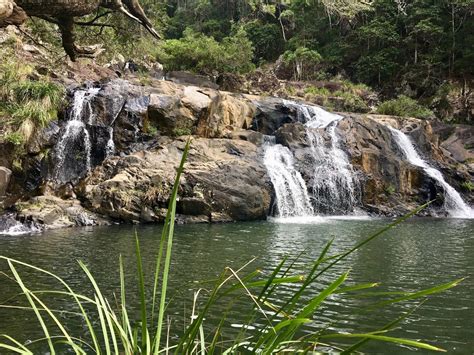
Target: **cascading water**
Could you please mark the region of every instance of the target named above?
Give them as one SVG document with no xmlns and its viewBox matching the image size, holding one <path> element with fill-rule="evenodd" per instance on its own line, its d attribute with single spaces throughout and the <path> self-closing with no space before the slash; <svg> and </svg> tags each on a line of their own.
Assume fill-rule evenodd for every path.
<svg viewBox="0 0 474 355">
<path fill-rule="evenodd" d="M 337 124 L 343 117 L 326 111 L 318 107 L 304 105 L 293 102 L 286 101 L 284 105 L 296 109 L 298 121 L 305 123 L 307 136 L 310 144 L 314 170 L 311 180 L 311 194 L 309 194 L 306 184 L 300 173 L 295 168 L 293 155 L 289 149 L 280 145 L 266 145 L 264 162 L 275 189 L 279 217 L 295 217 L 312 216 L 316 213 L 332 214 L 336 213 L 343 214 L 353 211 L 357 201 L 357 184 L 352 167 L 345 153 L 340 146 L 336 130 Z M 323 131 L 327 132 L 330 141 L 328 146 L 323 135 Z"/>
<path fill-rule="evenodd" d="M 308 216 L 312 216 L 314 212 L 310 202 L 306 185 L 300 173 L 295 168 L 293 155 L 289 149 L 279 144 L 273 145 L 267 144 L 265 149 L 264 162 L 275 190 L 278 213 L 279 217 Z"/>
<path fill-rule="evenodd" d="M 101 88 L 90 88 L 85 90 L 78 90 L 74 93 L 73 104 L 64 132 L 59 141 L 56 147 L 56 151 L 57 161 L 55 173 L 55 180 L 61 180 L 66 175 L 65 170 L 68 170 L 65 166 L 67 159 L 75 160 L 79 159 L 84 161 L 86 173 L 91 170 L 91 153 L 92 149 L 90 135 L 87 129 L 85 121 L 91 125 L 93 117 L 93 111 L 91 105 L 91 101 L 99 92 Z M 84 157 L 75 157 L 71 156 L 71 148 L 76 144 L 80 144 L 84 152 Z"/>
<path fill-rule="evenodd" d="M 318 107 L 302 105 L 298 106 L 298 113 L 303 116 L 306 127 L 306 133 L 311 146 L 311 150 L 314 162 L 314 171 L 312 181 L 312 197 L 315 210 L 321 213 L 332 214 L 348 213 L 353 211 L 357 201 L 358 182 L 354 175 L 353 169 L 345 152 L 341 149 L 336 129 L 338 122 L 344 118 L 342 116 L 330 113 Z M 321 132 L 324 128 L 330 139 L 329 147 L 325 143 L 324 138 Z"/>
<path fill-rule="evenodd" d="M 394 137 L 397 144 L 404 154 L 408 162 L 423 169 L 427 175 L 434 179 L 443 187 L 445 196 L 444 201 L 444 209 L 451 217 L 460 218 L 474 218 L 474 210 L 465 203 L 459 193 L 450 185 L 446 181 L 440 171 L 432 167 L 419 155 L 409 137 L 401 131 L 395 128 L 389 127 Z"/>
<path fill-rule="evenodd" d="M 18 235 L 34 233 L 38 233 L 42 231 L 40 227 L 32 221 L 23 221 L 23 222 L 16 220 L 14 215 L 7 213 L 7 214 L 0 216 L 0 235 Z"/>
</svg>

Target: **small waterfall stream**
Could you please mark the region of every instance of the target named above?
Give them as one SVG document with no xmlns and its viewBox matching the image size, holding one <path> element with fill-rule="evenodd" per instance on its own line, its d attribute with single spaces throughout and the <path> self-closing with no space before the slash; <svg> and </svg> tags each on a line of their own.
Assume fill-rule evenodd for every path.
<svg viewBox="0 0 474 355">
<path fill-rule="evenodd" d="M 432 167 L 419 155 L 409 137 L 400 130 L 389 127 L 394 137 L 397 144 L 403 152 L 408 162 L 423 169 L 427 175 L 434 179 L 443 187 L 445 196 L 443 209 L 452 217 L 459 218 L 474 218 L 474 210 L 465 203 L 460 195 L 451 185 L 447 183 L 440 171 Z"/>
<path fill-rule="evenodd" d="M 275 190 L 279 217 L 286 218 L 296 216 L 312 216 L 314 212 L 310 202 L 306 184 L 301 175 L 295 168 L 293 155 L 289 149 L 279 144 L 273 145 L 268 144 L 265 149 L 264 163 L 266 167 Z"/>
<path fill-rule="evenodd" d="M 294 166 L 294 158 L 292 152 L 287 148 L 280 145 L 266 146 L 264 162 L 275 189 L 276 199 L 279 217 L 296 217 L 313 216 L 317 214 L 346 214 L 354 211 L 357 200 L 357 184 L 352 167 L 346 154 L 341 148 L 336 130 L 337 124 L 343 117 L 326 111 L 318 107 L 300 104 L 294 102 L 286 101 L 286 106 L 295 108 L 298 121 L 305 123 L 307 135 L 313 162 L 313 173 L 311 179 L 311 195 L 301 175 Z M 329 138 L 329 144 L 324 140 L 324 131 Z"/>
<path fill-rule="evenodd" d="M 55 172 L 55 180 L 61 180 L 67 173 L 67 168 L 66 163 L 68 159 L 79 160 L 84 160 L 86 172 L 90 171 L 91 167 L 91 156 L 92 146 L 89 131 L 87 130 L 86 123 L 91 124 L 93 117 L 93 111 L 91 105 L 91 101 L 99 92 L 101 88 L 90 88 L 88 89 L 75 91 L 72 106 L 66 126 L 63 134 L 59 140 L 56 148 L 57 164 Z M 84 151 L 84 157 L 72 157 L 70 153 L 70 148 L 75 144 L 80 144 Z"/>
</svg>

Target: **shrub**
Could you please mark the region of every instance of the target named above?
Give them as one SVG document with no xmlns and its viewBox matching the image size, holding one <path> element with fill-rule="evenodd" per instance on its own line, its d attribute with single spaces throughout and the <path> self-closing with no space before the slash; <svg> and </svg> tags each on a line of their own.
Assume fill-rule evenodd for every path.
<svg viewBox="0 0 474 355">
<path fill-rule="evenodd" d="M 179 136 L 184 136 L 191 135 L 192 131 L 190 128 L 175 128 L 172 133 L 173 133 L 173 135 L 178 137 Z"/>
<path fill-rule="evenodd" d="M 264 23 L 258 19 L 245 23 L 244 28 L 255 49 L 254 60 L 256 62 L 275 60 L 282 51 L 284 42 L 281 39 L 281 31 L 278 25 L 274 24 Z"/>
<path fill-rule="evenodd" d="M 385 187 L 385 193 L 390 196 L 391 195 L 393 195 L 396 191 L 396 189 L 394 185 L 390 184 L 389 185 Z"/>
<path fill-rule="evenodd" d="M 369 111 L 370 109 L 368 105 L 362 96 L 371 90 L 365 86 L 363 86 L 346 82 L 342 83 L 336 82 L 341 89 L 333 91 L 325 87 L 316 87 L 312 86 L 305 88 L 304 92 L 306 100 L 314 102 L 325 107 L 339 111 L 360 112 L 364 113 Z"/>
<path fill-rule="evenodd" d="M 189 70 L 198 73 L 208 75 L 216 75 L 222 73 L 246 73 L 255 68 L 251 61 L 253 54 L 253 48 L 251 43 L 246 36 L 245 30 L 239 29 L 235 35 L 223 39 L 222 42 L 218 42 L 212 37 L 205 36 L 204 34 L 197 33 L 188 28 L 184 33 L 184 37 L 178 40 L 174 39 L 164 41 L 159 47 L 156 56 L 158 61 L 162 63 L 166 70 Z"/>
<path fill-rule="evenodd" d="M 388 115 L 400 116 L 405 117 L 411 117 L 425 119 L 433 117 L 433 112 L 427 108 L 421 105 L 415 100 L 401 94 L 398 98 L 386 101 L 381 104 L 377 109 L 377 113 Z"/>
</svg>

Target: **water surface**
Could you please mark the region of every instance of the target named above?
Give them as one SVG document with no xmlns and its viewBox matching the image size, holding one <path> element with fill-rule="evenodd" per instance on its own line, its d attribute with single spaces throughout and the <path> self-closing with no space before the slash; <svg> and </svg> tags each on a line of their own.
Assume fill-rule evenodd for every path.
<svg viewBox="0 0 474 355">
<path fill-rule="evenodd" d="M 380 282 L 383 290 L 393 291 L 398 290 L 411 291 L 427 288 L 463 277 L 469 277 L 456 288 L 430 298 L 423 306 L 407 319 L 393 335 L 431 342 L 453 353 L 466 354 L 474 353 L 474 257 L 474 221 L 450 219 L 413 219 L 397 227 L 352 255 L 331 273 L 324 276 L 322 284 L 332 281 L 343 272 L 351 269 L 350 282 Z M 174 329 L 181 329 L 183 322 L 188 320 L 194 290 L 207 285 L 195 281 L 213 279 L 227 266 L 237 269 L 255 257 L 250 269 L 260 268 L 267 273 L 278 264 L 284 256 L 305 252 L 295 268 L 302 271 L 316 258 L 327 241 L 335 237 L 333 253 L 345 251 L 372 232 L 387 224 L 388 220 L 317 220 L 312 224 L 261 222 L 214 225 L 195 225 L 177 226 L 173 254 L 170 296 L 174 299 L 169 309 Z M 76 261 L 81 259 L 89 266 L 101 286 L 110 294 L 119 294 L 118 257 L 122 253 L 126 265 L 127 281 L 133 289 L 135 285 L 134 227 L 122 225 L 100 228 L 60 230 L 37 235 L 0 236 L 0 254 L 31 263 L 57 273 L 64 278 L 77 290 L 88 291 L 87 281 Z M 342 331 L 374 331 L 414 305 L 397 305 L 384 310 L 368 313 L 354 313 L 364 301 L 356 298 L 345 300 L 341 296 L 328 299 L 328 305 L 316 316 L 313 331 L 324 325 Z M 10 334 L 24 341 L 38 338 L 42 335 L 34 315 L 28 311 L 0 310 L 0 334 Z M 146 276 L 151 277 L 154 266 L 153 261 L 161 226 L 141 226 L 136 228 L 142 245 Z M 409 353 L 412 349 L 370 341 L 364 349 L 365 353 Z M 21 269 L 22 275 L 35 290 L 57 285 L 46 277 Z M 2 277 L 0 281 L 0 302 L 8 299 L 20 291 L 11 281 Z M 248 306 L 248 300 L 242 300 L 230 314 L 229 324 L 239 323 Z M 56 309 L 69 310 L 69 305 L 59 300 L 52 300 Z M 81 325 L 71 317 L 69 328 L 81 332 Z M 224 303 L 216 314 L 216 318 L 228 307 Z M 205 321 L 210 325 L 217 321 L 211 316 Z M 7 271 L 6 263 L 0 263 L 0 271 Z"/>
</svg>

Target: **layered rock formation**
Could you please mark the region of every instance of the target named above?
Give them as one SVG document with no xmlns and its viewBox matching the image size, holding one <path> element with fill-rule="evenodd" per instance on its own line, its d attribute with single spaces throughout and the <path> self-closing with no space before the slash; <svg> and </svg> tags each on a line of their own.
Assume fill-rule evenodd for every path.
<svg viewBox="0 0 474 355">
<path fill-rule="evenodd" d="M 84 117 L 82 140 L 89 139 L 90 158 L 84 159 L 84 144 L 73 141 L 69 144 L 68 160 L 75 167 L 66 174 L 58 174 L 58 143 L 65 134 L 65 128 L 74 108 L 70 106 L 59 122 L 54 122 L 29 143 L 21 172 L 16 171 L 8 188 L 9 206 L 24 220 L 32 220 L 46 228 L 102 224 L 107 221 L 126 222 L 159 222 L 163 220 L 175 173 L 187 136 L 193 135 L 193 142 L 179 191 L 178 222 L 220 222 L 265 219 L 270 212 L 275 198 L 273 188 L 263 162 L 266 136 L 274 134 L 276 142 L 288 147 L 295 156 L 297 166 L 306 182 L 312 179 L 312 162 L 309 156 L 310 145 L 301 119 L 291 104 L 281 99 L 227 93 L 210 88 L 183 85 L 154 79 L 147 87 L 134 80 L 114 79 L 101 84 L 91 84 L 101 89 L 87 100 L 91 113 Z M 427 121 L 371 115 L 344 114 L 345 118 L 338 123 L 337 131 L 342 149 L 347 153 L 360 185 L 359 208 L 367 212 L 385 215 L 400 215 L 442 194 L 443 189 L 419 168 L 408 163 L 400 152 L 387 126 L 398 128 L 409 134 L 426 157 L 445 174 L 446 178 L 455 188 L 462 190 L 461 184 L 472 181 L 472 149 L 459 143 L 470 134 L 459 127 L 447 133 L 437 126 L 442 141 Z M 79 87 L 70 90 L 71 106 L 78 90 L 84 90 Z M 11 168 L 11 159 L 3 157 L 2 165 Z M 8 144 L 0 144 L 0 151 L 8 151 Z M 473 195 L 464 190 L 467 200 Z M 328 145 L 330 139 L 322 132 Z M 109 148 L 112 139 L 113 153 Z"/>
</svg>

